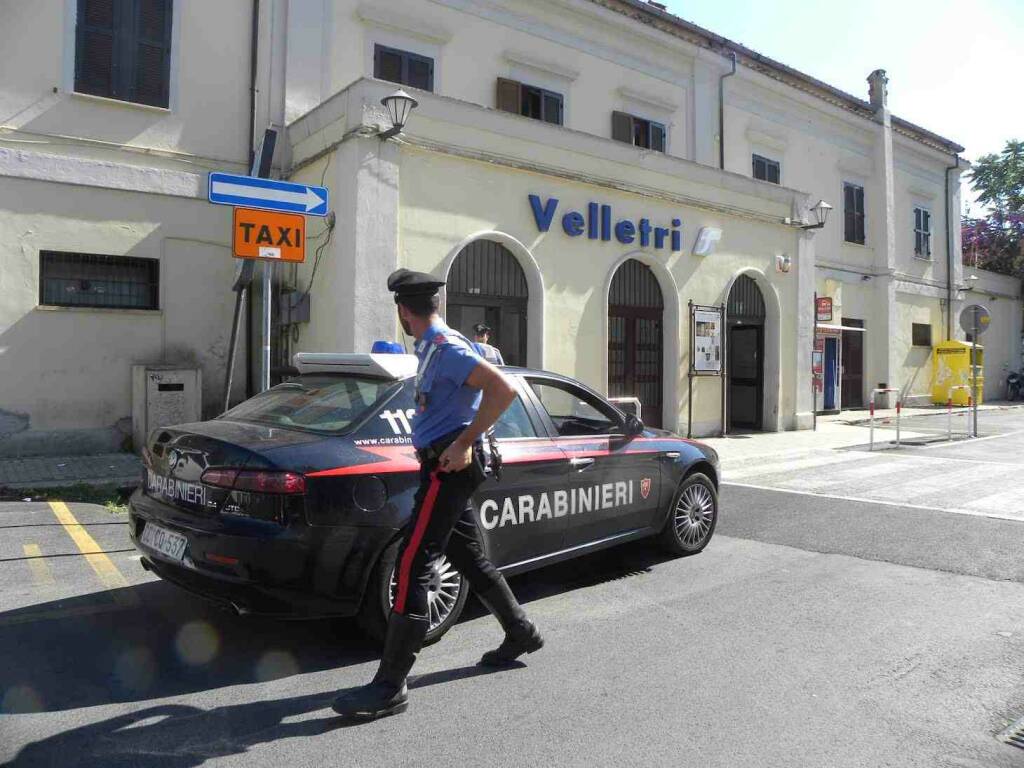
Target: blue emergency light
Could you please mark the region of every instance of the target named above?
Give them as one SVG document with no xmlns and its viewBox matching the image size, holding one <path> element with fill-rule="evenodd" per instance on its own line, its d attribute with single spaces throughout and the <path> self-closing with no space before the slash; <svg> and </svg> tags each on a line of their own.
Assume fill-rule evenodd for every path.
<svg viewBox="0 0 1024 768">
<path fill-rule="evenodd" d="M 400 343 L 383 340 L 378 340 L 373 343 L 371 350 L 371 354 L 404 354 L 404 349 Z"/>
</svg>

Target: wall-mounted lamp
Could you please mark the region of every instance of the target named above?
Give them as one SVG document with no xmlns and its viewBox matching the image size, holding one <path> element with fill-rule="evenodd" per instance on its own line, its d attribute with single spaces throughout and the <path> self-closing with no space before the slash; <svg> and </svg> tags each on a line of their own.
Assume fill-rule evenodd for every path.
<svg viewBox="0 0 1024 768">
<path fill-rule="evenodd" d="M 787 273 L 791 270 L 792 263 L 791 256 L 780 254 L 776 256 L 776 271 L 783 273 Z"/>
<path fill-rule="evenodd" d="M 381 99 L 381 103 L 387 110 L 393 127 L 377 134 L 382 141 L 399 134 L 403 129 L 411 111 L 418 106 L 418 101 L 403 90 L 399 90 Z"/>
<path fill-rule="evenodd" d="M 801 225 L 801 229 L 819 229 L 824 227 L 827 221 L 829 214 L 833 207 L 823 200 L 819 200 L 819 202 L 810 209 L 813 214 L 816 222 L 815 224 L 807 224 Z"/>
</svg>

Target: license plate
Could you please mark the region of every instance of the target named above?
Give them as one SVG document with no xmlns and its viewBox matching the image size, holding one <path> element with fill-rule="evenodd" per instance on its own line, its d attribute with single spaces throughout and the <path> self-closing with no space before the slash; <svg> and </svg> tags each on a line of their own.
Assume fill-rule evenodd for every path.
<svg viewBox="0 0 1024 768">
<path fill-rule="evenodd" d="M 186 537 L 160 527 L 152 523 L 146 523 L 141 536 L 141 542 L 145 545 L 174 560 L 180 561 L 183 559 L 187 543 Z"/>
</svg>

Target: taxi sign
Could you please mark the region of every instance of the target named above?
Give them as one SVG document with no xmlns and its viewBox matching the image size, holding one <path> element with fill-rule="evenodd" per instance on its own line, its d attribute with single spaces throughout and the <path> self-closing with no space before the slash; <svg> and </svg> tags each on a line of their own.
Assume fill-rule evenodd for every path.
<svg viewBox="0 0 1024 768">
<path fill-rule="evenodd" d="M 303 262 L 305 258 L 305 216 L 297 214 L 278 213 L 244 208 L 235 208 L 233 216 L 233 253 L 235 257 L 242 258 L 274 260 L 289 262 Z"/>
</svg>

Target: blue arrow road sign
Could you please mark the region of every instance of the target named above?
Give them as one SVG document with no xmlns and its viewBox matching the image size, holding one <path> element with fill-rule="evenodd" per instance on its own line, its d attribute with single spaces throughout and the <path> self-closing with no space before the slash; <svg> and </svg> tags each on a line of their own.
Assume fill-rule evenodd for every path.
<svg viewBox="0 0 1024 768">
<path fill-rule="evenodd" d="M 208 202 L 219 204 L 282 212 L 298 213 L 315 216 L 326 216 L 328 212 L 328 188 L 260 178 L 216 172 L 210 172 Z"/>
</svg>

